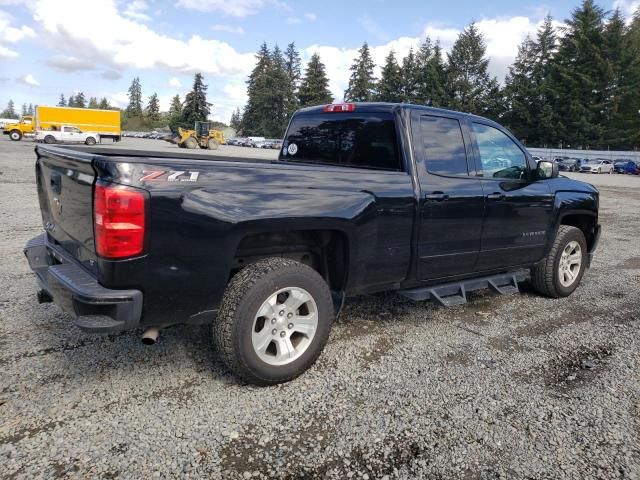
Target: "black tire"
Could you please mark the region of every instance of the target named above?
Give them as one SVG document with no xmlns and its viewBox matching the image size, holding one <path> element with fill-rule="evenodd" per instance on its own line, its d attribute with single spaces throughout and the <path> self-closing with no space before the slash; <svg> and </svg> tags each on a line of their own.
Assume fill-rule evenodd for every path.
<svg viewBox="0 0 640 480">
<path fill-rule="evenodd" d="M 22 135 L 23 136 L 21 131 L 16 129 L 17 130 L 12 130 L 9 134 L 11 140 L 14 141 L 19 141 L 22 139 Z"/>
<path fill-rule="evenodd" d="M 199 147 L 197 140 L 193 137 L 188 137 L 184 142 L 184 144 L 185 148 L 190 149 L 195 149 Z"/>
<path fill-rule="evenodd" d="M 56 143 L 56 141 L 55 137 L 51 135 L 46 135 L 44 139 L 44 143 L 48 144 L 52 144 Z"/>
<path fill-rule="evenodd" d="M 85 144 L 88 145 L 95 145 L 96 143 L 96 139 L 93 137 L 89 137 L 85 140 Z"/>
<path fill-rule="evenodd" d="M 253 384 L 264 386 L 290 381 L 300 375 L 314 364 L 326 344 L 334 318 L 333 304 L 329 287 L 321 276 L 312 268 L 290 259 L 275 257 L 261 260 L 244 268 L 232 278 L 224 294 L 220 310 L 212 328 L 214 346 L 227 368 L 243 381 Z M 253 347 L 252 338 L 255 317 L 263 302 L 280 289 L 286 287 L 303 288 L 309 293 L 317 305 L 318 321 L 315 333 L 306 350 L 296 359 L 286 365 L 271 365 L 260 359 Z"/>
<path fill-rule="evenodd" d="M 537 292 L 543 295 L 554 298 L 565 297 L 573 293 L 580 283 L 586 267 L 587 261 L 587 246 L 585 237 L 582 231 L 575 227 L 565 225 L 561 225 L 558 230 L 555 240 L 547 256 L 537 265 L 531 269 L 531 284 Z M 569 286 L 565 286 L 561 284 L 559 267 L 562 253 L 567 245 L 572 241 L 576 241 L 580 245 L 581 251 L 581 263 L 579 271 L 573 283 Z"/>
</svg>

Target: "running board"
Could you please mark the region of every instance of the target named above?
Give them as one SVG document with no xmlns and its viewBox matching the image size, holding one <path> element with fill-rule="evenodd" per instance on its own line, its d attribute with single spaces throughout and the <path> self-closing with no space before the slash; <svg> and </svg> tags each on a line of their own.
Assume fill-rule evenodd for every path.
<svg viewBox="0 0 640 480">
<path fill-rule="evenodd" d="M 465 304 L 467 301 L 467 292 L 484 289 L 490 289 L 501 295 L 519 293 L 518 282 L 526 280 L 529 276 L 528 270 L 519 270 L 512 272 L 470 279 L 461 281 L 426 287 L 421 287 L 398 291 L 400 294 L 414 301 L 433 300 L 445 307 Z"/>
</svg>

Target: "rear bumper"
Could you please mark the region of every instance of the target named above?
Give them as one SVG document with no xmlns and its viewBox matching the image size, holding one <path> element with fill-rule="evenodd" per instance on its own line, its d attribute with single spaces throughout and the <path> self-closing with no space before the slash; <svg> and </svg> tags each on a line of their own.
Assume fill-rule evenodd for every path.
<svg viewBox="0 0 640 480">
<path fill-rule="evenodd" d="M 45 233 L 30 240 L 25 247 L 24 251 L 32 271 L 36 274 L 40 287 L 47 295 L 39 294 L 39 298 L 50 297 L 53 302 L 73 317 L 73 323 L 82 330 L 94 333 L 108 333 L 132 329 L 139 326 L 142 313 L 143 295 L 139 290 L 111 290 L 100 285 L 95 277 L 65 252 L 48 242 Z"/>
</svg>

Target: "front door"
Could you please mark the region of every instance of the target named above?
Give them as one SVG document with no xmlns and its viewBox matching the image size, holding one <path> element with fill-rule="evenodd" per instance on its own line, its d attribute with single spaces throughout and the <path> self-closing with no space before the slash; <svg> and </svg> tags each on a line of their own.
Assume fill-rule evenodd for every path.
<svg viewBox="0 0 640 480">
<path fill-rule="evenodd" d="M 545 180 L 534 180 L 532 168 L 524 151 L 507 133 L 491 125 L 475 121 L 470 124 L 475 146 L 476 166 L 486 199 L 486 210 L 482 236 L 481 249 L 476 268 L 480 270 L 490 270 L 534 262 L 543 256 L 546 243 L 553 232 L 552 218 L 554 198 Z"/>
<path fill-rule="evenodd" d="M 472 160 L 473 156 L 470 139 L 456 115 L 425 114 L 415 110 L 412 114 L 412 132 L 417 171 L 420 187 L 420 220 L 417 244 L 417 278 L 424 281 L 469 273 L 473 271 L 480 249 L 480 241 L 485 201 L 480 179 L 476 178 Z"/>
</svg>

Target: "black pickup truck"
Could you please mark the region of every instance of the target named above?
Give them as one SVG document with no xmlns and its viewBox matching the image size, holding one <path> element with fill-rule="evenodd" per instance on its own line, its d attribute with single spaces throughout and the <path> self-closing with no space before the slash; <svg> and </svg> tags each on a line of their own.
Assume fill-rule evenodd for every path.
<svg viewBox="0 0 640 480">
<path fill-rule="evenodd" d="M 499 293 L 518 292 L 518 282 L 528 279 L 539 293 L 552 297 L 566 297 L 577 288 L 599 239 L 598 191 L 591 185 L 558 176 L 557 164 L 535 160 L 507 130 L 487 119 L 466 114 L 406 104 L 358 103 L 311 107 L 294 113 L 277 160 L 270 161 L 176 153 L 162 153 L 88 147 L 37 146 L 37 183 L 45 233 L 29 241 L 24 252 L 40 283 L 39 301 L 53 301 L 73 316 L 73 323 L 85 331 L 102 333 L 141 328 L 152 343 L 159 329 L 176 324 L 211 323 L 214 344 L 226 365 L 243 380 L 261 385 L 289 381 L 310 367 L 321 353 L 336 315 L 348 296 L 392 289 L 415 300 L 431 299 L 446 305 L 465 303 L 467 291 L 487 287 Z"/>
</svg>

